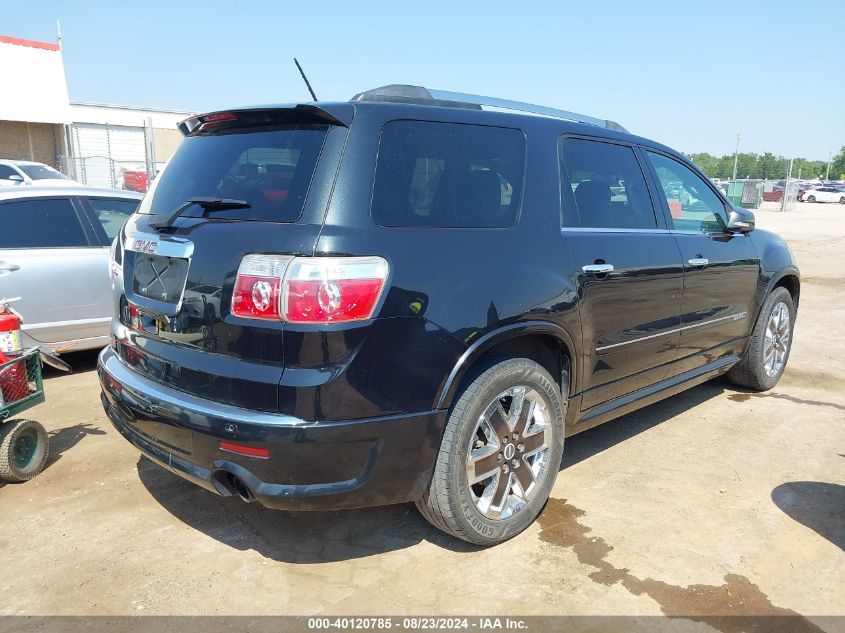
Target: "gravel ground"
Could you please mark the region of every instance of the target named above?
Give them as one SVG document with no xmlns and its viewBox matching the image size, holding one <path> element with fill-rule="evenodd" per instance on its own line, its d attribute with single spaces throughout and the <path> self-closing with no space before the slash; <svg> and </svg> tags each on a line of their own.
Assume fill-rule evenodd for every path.
<svg viewBox="0 0 845 633">
<path fill-rule="evenodd" d="M 545 512 L 524 534 L 499 547 L 481 551 L 450 539 L 428 526 L 411 505 L 331 513 L 283 513 L 216 497 L 162 470 L 139 455 L 107 422 L 99 402 L 94 353 L 67 356 L 77 371 L 72 375 L 48 374 L 46 403 L 29 412 L 50 431 L 53 455 L 46 471 L 30 483 L 0 487 L 0 547 L 4 572 L 0 581 L 0 614 L 480 614 L 801 614 L 800 630 L 816 631 L 823 615 L 845 615 L 845 329 L 845 207 L 801 204 L 787 214 L 760 209 L 757 226 L 777 231 L 788 240 L 802 268 L 803 284 L 792 358 L 780 385 L 766 394 L 744 393 L 719 379 L 568 440 L 562 469 Z M 732 631 L 731 625 L 716 619 L 700 626 Z"/>
</svg>

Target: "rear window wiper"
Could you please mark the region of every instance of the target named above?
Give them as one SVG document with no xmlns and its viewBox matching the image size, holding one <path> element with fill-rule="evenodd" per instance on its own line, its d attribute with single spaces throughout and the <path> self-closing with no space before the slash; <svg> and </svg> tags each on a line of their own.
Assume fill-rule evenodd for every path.
<svg viewBox="0 0 845 633">
<path fill-rule="evenodd" d="M 149 226 L 158 229 L 167 227 L 186 210 L 192 206 L 197 205 L 201 207 L 206 212 L 234 209 L 246 209 L 251 208 L 250 204 L 243 200 L 225 198 L 205 197 L 195 197 L 188 200 L 169 213 L 163 214 L 156 219 L 150 222 Z"/>
</svg>

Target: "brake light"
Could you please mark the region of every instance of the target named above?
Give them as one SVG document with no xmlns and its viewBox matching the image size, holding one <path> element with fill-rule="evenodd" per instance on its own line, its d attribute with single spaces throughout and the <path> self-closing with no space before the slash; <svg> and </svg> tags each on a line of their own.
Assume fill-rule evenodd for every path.
<svg viewBox="0 0 845 633">
<path fill-rule="evenodd" d="M 368 319 L 372 317 L 388 276 L 389 266 L 382 257 L 291 257 L 267 255 L 246 255 L 241 262 L 235 284 L 232 305 L 232 314 L 249 318 L 275 319 L 299 323 L 316 323 L 345 322 Z"/>
<path fill-rule="evenodd" d="M 372 316 L 387 277 L 388 269 L 387 261 L 379 257 L 330 258 L 294 258 L 288 269 L 283 287 L 282 307 L 285 320 L 292 322 L 309 323 L 340 322 L 367 319 Z"/>
<path fill-rule="evenodd" d="M 280 319 L 280 303 L 282 279 L 292 257 L 265 255 L 247 255 L 241 261 L 235 283 L 232 302 L 232 313 L 237 316 L 249 318 L 268 319 Z"/>
<path fill-rule="evenodd" d="M 224 112 L 220 113 L 210 114 L 202 117 L 203 124 L 207 124 L 220 122 L 236 120 L 237 117 L 231 112 Z"/>
</svg>

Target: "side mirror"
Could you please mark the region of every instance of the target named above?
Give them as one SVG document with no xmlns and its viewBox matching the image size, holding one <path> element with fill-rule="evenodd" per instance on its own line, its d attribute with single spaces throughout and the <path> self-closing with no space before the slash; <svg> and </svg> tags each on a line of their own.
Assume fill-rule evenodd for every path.
<svg viewBox="0 0 845 633">
<path fill-rule="evenodd" d="M 17 174 L 14 174 L 7 177 L 7 180 L 18 183 L 22 183 L 24 181 L 23 177 Z"/>
<path fill-rule="evenodd" d="M 734 233 L 746 233 L 752 231 L 755 227 L 755 217 L 752 211 L 738 207 L 733 207 L 730 211 L 727 231 Z"/>
</svg>

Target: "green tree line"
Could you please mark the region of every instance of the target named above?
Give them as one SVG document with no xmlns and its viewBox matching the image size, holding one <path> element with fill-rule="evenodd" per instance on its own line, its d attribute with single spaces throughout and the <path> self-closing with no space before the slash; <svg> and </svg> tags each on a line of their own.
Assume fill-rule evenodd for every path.
<svg viewBox="0 0 845 633">
<path fill-rule="evenodd" d="M 767 152 L 762 154 L 750 153 L 739 153 L 737 159 L 737 178 L 768 179 L 782 179 L 786 177 L 790 159 Z M 708 153 L 693 153 L 686 156 L 711 178 L 729 179 L 733 176 L 734 155 L 714 156 Z M 827 165 L 826 161 L 814 161 L 803 158 L 795 158 L 793 164 L 792 177 L 806 179 L 824 178 Z M 830 179 L 839 179 L 845 172 L 845 145 L 831 162 Z"/>
</svg>

